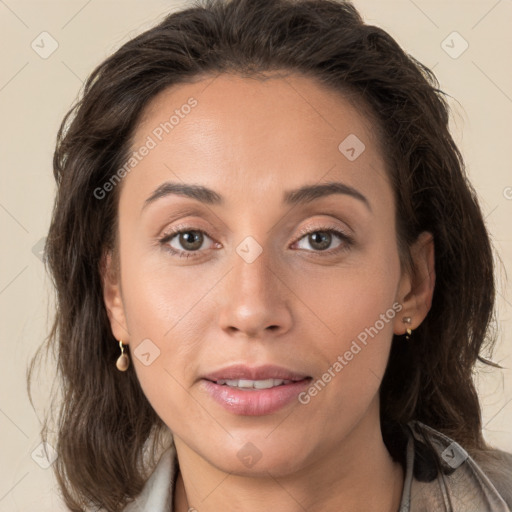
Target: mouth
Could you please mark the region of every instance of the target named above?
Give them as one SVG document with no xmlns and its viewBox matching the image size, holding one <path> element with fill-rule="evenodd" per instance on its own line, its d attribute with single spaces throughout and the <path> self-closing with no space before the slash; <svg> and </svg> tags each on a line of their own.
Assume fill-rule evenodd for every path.
<svg viewBox="0 0 512 512">
<path fill-rule="evenodd" d="M 244 365 L 237 365 L 222 369 L 216 372 L 208 374 L 201 379 L 201 385 L 203 389 L 211 398 L 225 409 L 233 414 L 249 416 L 259 416 L 271 414 L 294 401 L 299 393 L 307 387 L 313 377 L 286 368 L 269 365 L 252 368 Z"/>
</svg>

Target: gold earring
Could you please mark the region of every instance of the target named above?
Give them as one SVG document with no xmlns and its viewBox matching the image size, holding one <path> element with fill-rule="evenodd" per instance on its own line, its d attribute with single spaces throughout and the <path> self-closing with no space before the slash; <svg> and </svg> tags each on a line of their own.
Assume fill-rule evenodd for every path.
<svg viewBox="0 0 512 512">
<path fill-rule="evenodd" d="M 121 354 L 117 360 L 116 362 L 116 366 L 119 371 L 125 371 L 128 369 L 130 362 L 128 355 L 124 353 L 124 350 L 123 343 L 120 339 L 119 344 L 121 350 Z"/>
<path fill-rule="evenodd" d="M 407 332 L 405 339 L 408 340 L 410 339 L 410 335 L 412 334 L 412 331 L 409 326 L 406 330 L 406 334 Z M 410 325 L 412 321 L 411 317 L 404 317 L 402 322 Z"/>
</svg>

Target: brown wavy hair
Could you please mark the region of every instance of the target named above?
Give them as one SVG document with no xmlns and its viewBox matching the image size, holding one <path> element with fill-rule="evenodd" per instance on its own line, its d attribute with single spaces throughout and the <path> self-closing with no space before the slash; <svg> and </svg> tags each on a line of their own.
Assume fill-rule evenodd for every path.
<svg viewBox="0 0 512 512">
<path fill-rule="evenodd" d="M 471 453 L 487 449 L 482 433 L 480 404 L 471 374 L 477 361 L 491 352 L 495 340 L 494 319 L 495 284 L 492 248 L 475 192 L 467 178 L 462 158 L 449 132 L 449 106 L 432 72 L 401 49 L 385 30 L 365 24 L 352 4 L 333 0 L 207 0 L 166 16 L 159 24 L 127 42 L 92 72 L 77 102 L 64 118 L 57 137 L 53 166 L 58 189 L 45 249 L 47 266 L 56 289 L 56 316 L 48 337 L 32 360 L 28 373 L 28 389 L 35 362 L 44 346 L 55 351 L 60 390 L 55 447 L 59 455 L 53 467 L 66 503 L 72 511 L 101 507 L 110 512 L 118 512 L 140 492 L 155 461 L 155 454 L 166 428 L 143 394 L 132 365 L 124 374 L 115 368 L 119 347 L 112 334 L 102 295 L 101 264 L 105 251 L 115 251 L 119 186 L 100 200 L 93 194 L 121 168 L 130 152 L 131 141 L 144 107 L 164 88 L 225 72 L 254 77 L 273 72 L 301 73 L 356 103 L 374 122 L 394 191 L 398 245 L 403 268 L 412 268 L 409 248 L 423 230 L 434 234 L 436 283 L 431 310 L 409 343 L 394 335 L 389 362 L 380 390 L 383 434 L 415 418 L 453 438 Z M 41 435 L 49 441 L 49 420 L 46 416 Z M 385 435 L 388 448 L 394 445 Z"/>
</svg>

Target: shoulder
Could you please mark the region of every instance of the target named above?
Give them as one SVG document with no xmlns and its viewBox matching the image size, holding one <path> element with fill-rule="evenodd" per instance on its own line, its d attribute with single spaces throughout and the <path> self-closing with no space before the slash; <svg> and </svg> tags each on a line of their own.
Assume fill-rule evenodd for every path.
<svg viewBox="0 0 512 512">
<path fill-rule="evenodd" d="M 411 421 L 408 425 L 414 458 L 413 471 L 414 481 L 411 487 L 411 494 L 413 499 L 412 489 L 414 486 L 416 496 L 429 496 L 440 510 L 448 509 L 456 511 L 471 511 L 488 510 L 494 512 L 510 512 L 512 508 L 512 454 L 497 450 L 488 450 L 469 455 L 464 448 L 452 439 L 440 432 L 418 421 Z"/>
<path fill-rule="evenodd" d="M 512 510 L 512 454 L 498 449 L 491 449 L 473 454 L 473 458 L 477 462 L 484 472 L 492 482 L 507 504 Z"/>
</svg>

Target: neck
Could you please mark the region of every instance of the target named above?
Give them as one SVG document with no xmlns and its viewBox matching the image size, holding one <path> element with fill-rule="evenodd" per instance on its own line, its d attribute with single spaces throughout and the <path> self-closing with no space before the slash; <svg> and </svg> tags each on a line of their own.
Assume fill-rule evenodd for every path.
<svg viewBox="0 0 512 512">
<path fill-rule="evenodd" d="M 404 477 L 402 466 L 392 459 L 383 442 L 379 422 L 363 419 L 342 442 L 338 443 L 338 448 L 319 458 L 306 467 L 299 468 L 290 474 L 276 478 L 271 475 L 254 477 L 221 471 L 194 452 L 180 439 L 175 439 L 180 468 L 175 488 L 173 511 L 184 512 L 196 509 L 201 512 L 212 512 L 226 509 L 226 503 L 230 504 L 229 510 L 243 510 L 247 512 L 261 512 L 271 510 L 279 510 L 285 512 L 365 512 L 371 510 L 386 512 L 396 512 L 400 506 Z"/>
</svg>

